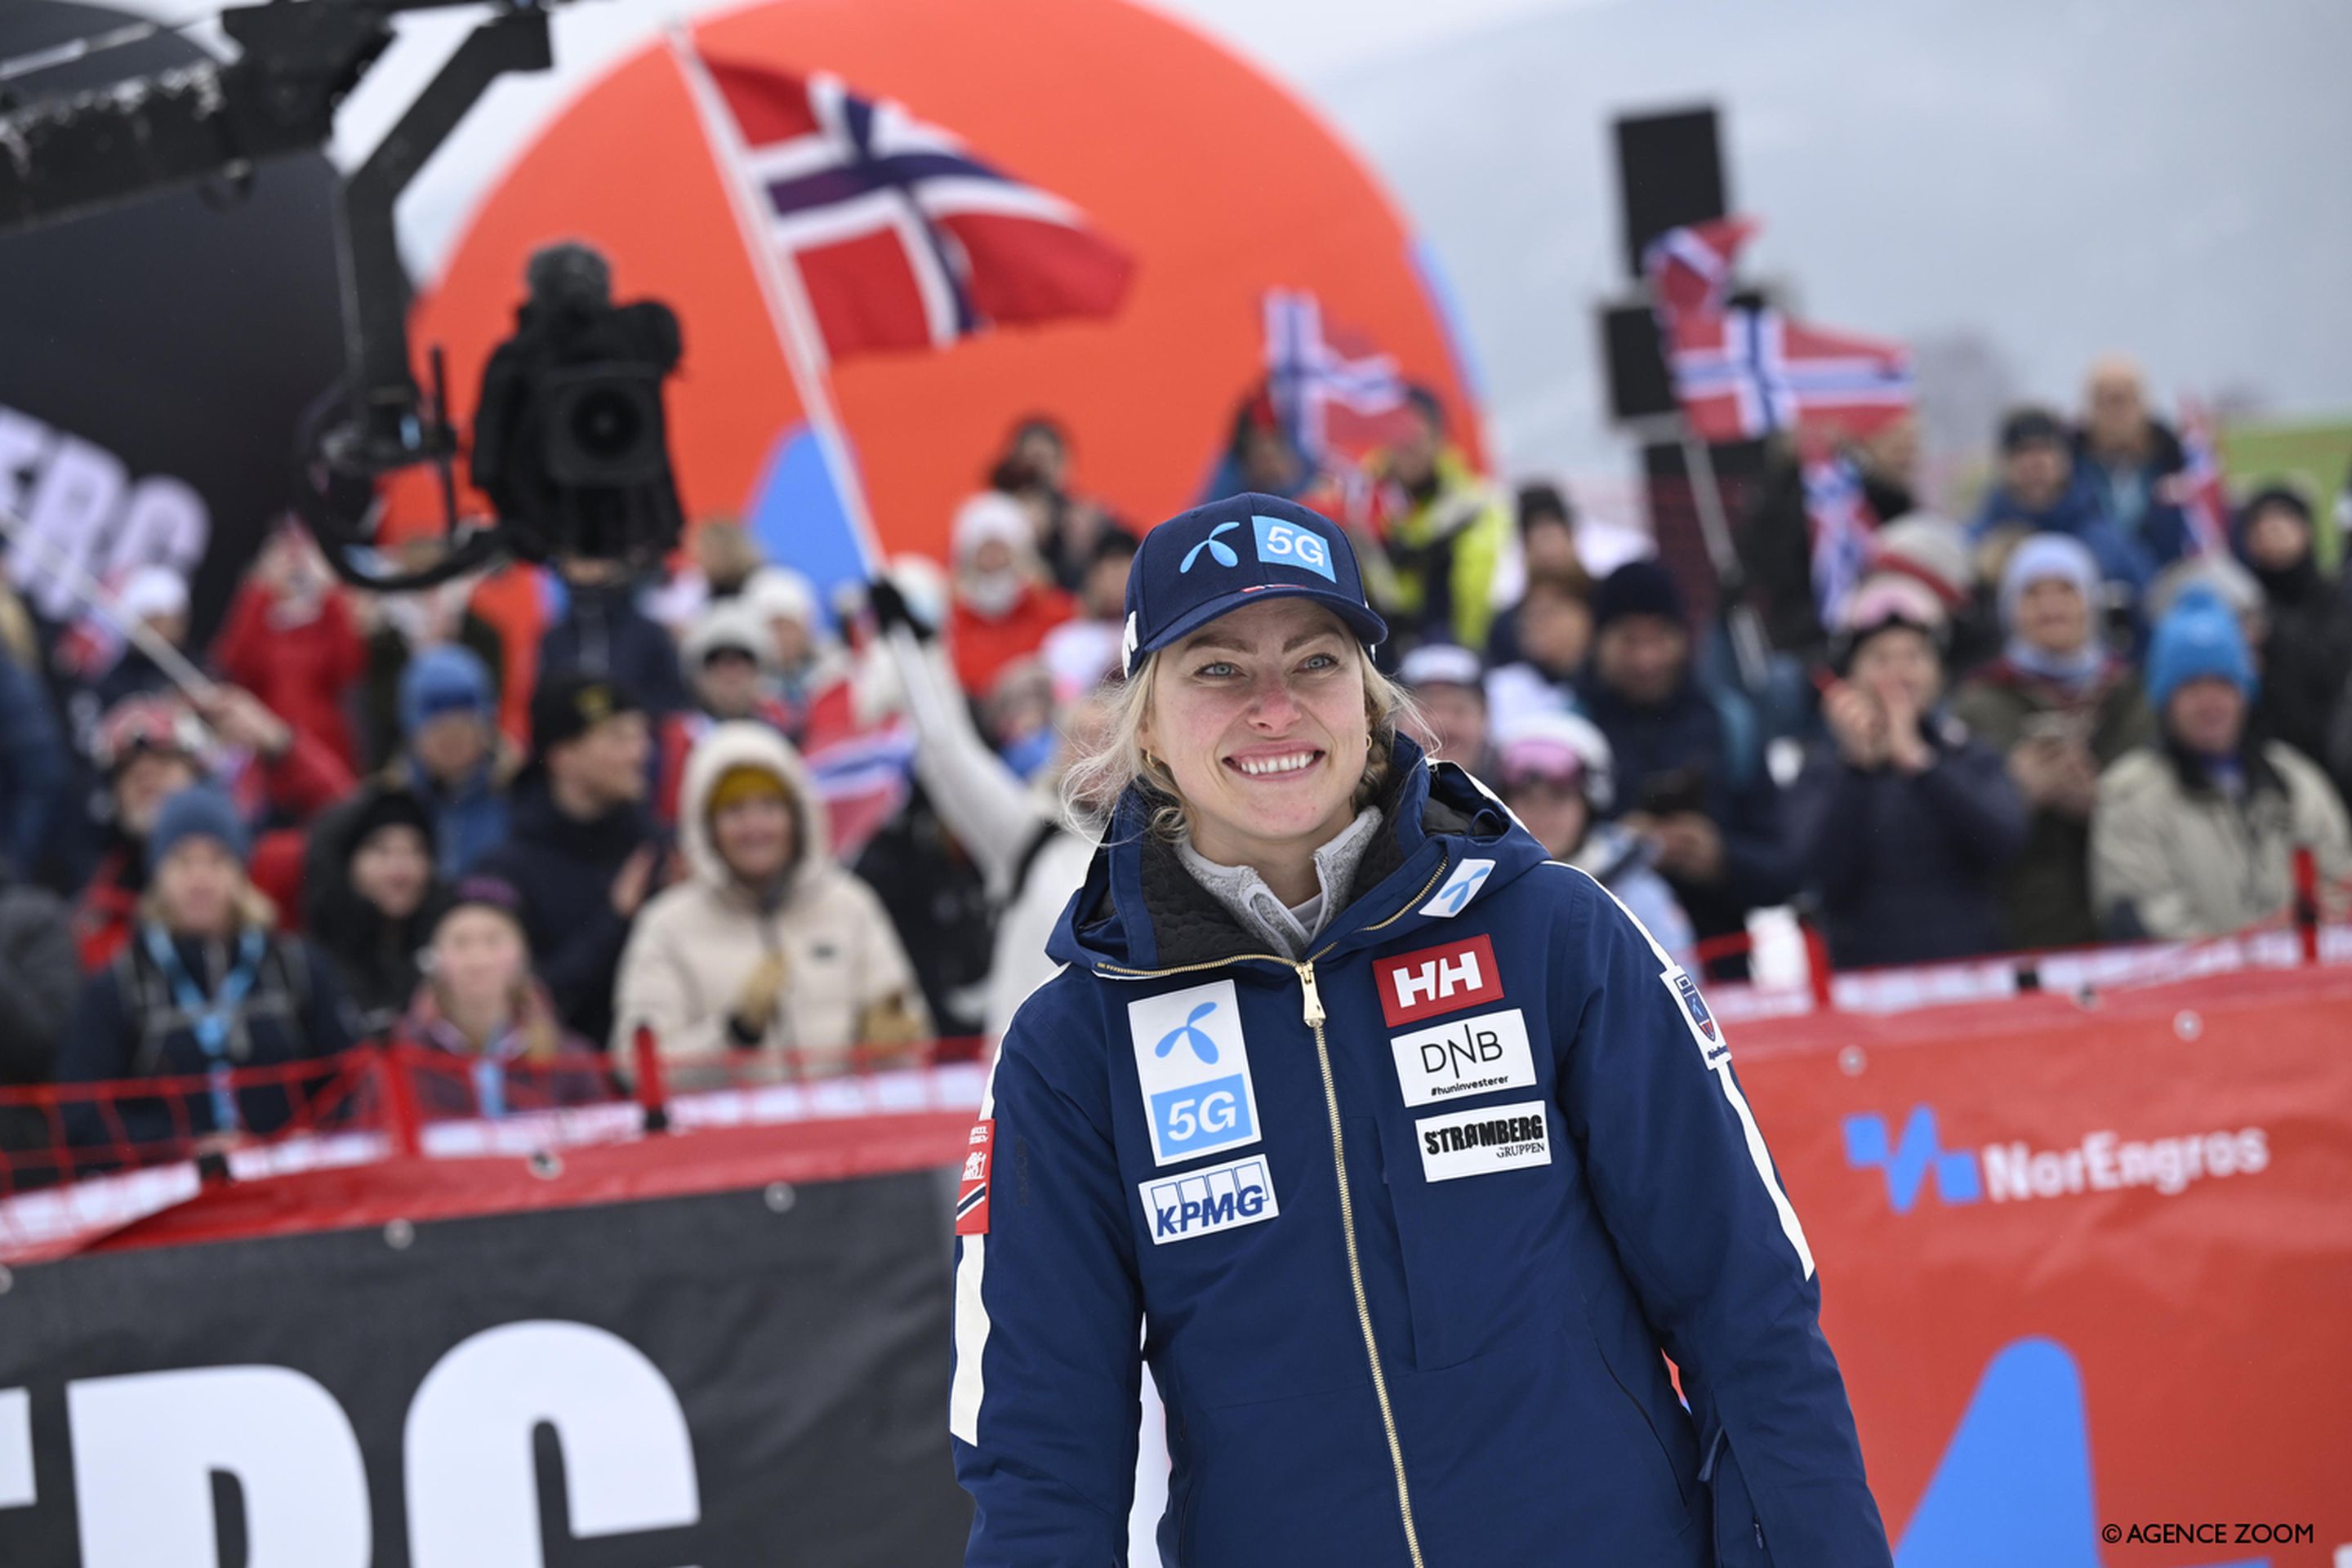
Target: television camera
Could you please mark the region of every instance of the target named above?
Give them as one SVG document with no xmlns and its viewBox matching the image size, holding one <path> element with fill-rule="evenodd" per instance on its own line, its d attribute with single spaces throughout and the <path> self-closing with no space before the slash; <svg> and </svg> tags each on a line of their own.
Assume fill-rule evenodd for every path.
<svg viewBox="0 0 2352 1568">
<path fill-rule="evenodd" d="M 490 356 L 472 432 L 471 479 L 497 510 L 487 524 L 460 519 L 453 468 L 459 451 L 437 347 L 424 387 L 413 371 L 406 320 L 412 296 L 397 247 L 394 207 L 404 190 L 499 76 L 551 67 L 550 6 L 561 0 L 492 0 L 492 14 L 473 30 L 359 168 L 337 178 L 332 219 L 342 301 L 347 372 L 296 434 L 293 503 L 341 576 L 361 586 L 389 593 L 429 586 L 511 554 L 537 562 L 565 554 L 642 564 L 669 552 L 683 528 L 667 446 L 662 387 L 680 352 L 676 318 L 660 303 L 614 304 L 604 260 L 583 245 L 554 246 L 533 258 L 518 331 Z M 218 21 L 237 52 L 75 93 L 34 98 L 9 85 L 44 68 L 43 59 L 0 64 L 0 236 L 103 210 L 165 190 L 215 181 L 241 188 L 270 160 L 325 148 L 340 106 L 394 41 L 396 16 L 480 0 L 268 0 L 222 10 Z M 439 477 L 445 552 L 422 570 L 390 572 L 374 547 L 383 476 L 428 464 Z M 82 54 L 105 47 L 119 33 L 85 41 Z"/>
</svg>

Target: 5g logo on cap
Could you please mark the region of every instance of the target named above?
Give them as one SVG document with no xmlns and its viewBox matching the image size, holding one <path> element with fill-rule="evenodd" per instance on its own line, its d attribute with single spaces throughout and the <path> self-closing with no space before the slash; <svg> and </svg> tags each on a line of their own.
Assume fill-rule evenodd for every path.
<svg viewBox="0 0 2352 1568">
<path fill-rule="evenodd" d="M 1337 582 L 1328 546 L 1320 535 L 1297 523 L 1264 514 L 1253 514 L 1258 559 L 1265 564 L 1294 566 L 1318 574 L 1328 581 Z"/>
</svg>

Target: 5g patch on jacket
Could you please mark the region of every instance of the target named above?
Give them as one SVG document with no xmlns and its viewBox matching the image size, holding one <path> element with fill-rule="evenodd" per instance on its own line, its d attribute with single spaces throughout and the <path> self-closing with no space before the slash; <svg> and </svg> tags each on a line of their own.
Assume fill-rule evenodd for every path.
<svg viewBox="0 0 2352 1568">
<path fill-rule="evenodd" d="M 1234 983 L 1222 980 L 1129 1003 L 1132 1047 L 1150 1132 L 1155 1164 L 1164 1165 L 1259 1141 L 1259 1121 Z"/>
</svg>

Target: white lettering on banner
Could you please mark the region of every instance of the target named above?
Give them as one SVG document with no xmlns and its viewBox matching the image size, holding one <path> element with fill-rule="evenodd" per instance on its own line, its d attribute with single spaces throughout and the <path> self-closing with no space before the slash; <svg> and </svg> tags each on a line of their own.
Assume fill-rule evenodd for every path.
<svg viewBox="0 0 2352 1568">
<path fill-rule="evenodd" d="M 216 1568 L 213 1475 L 234 1477 L 242 1496 L 248 1542 L 247 1568 L 367 1568 L 372 1557 L 370 1499 L 359 1445 L 342 1408 L 324 1387 L 301 1373 L 278 1366 L 243 1365 L 142 1373 L 72 1382 L 66 1388 L 82 1568 Z"/>
<path fill-rule="evenodd" d="M 1537 1080 L 1522 1010 L 1515 1008 L 1459 1019 L 1391 1039 L 1401 1089 L 1406 1104 L 1416 1106 L 1510 1088 L 1532 1088 Z"/>
<path fill-rule="evenodd" d="M 1538 1100 L 1503 1106 L 1469 1109 L 1416 1121 L 1425 1179 L 1433 1183 L 1552 1163 L 1545 1102 Z"/>
<path fill-rule="evenodd" d="M 531 1433 L 541 1422 L 552 1425 L 562 1451 L 570 1527 L 576 1537 L 598 1537 L 691 1525 L 700 1521 L 698 1489 L 689 1430 L 674 1390 L 642 1352 L 608 1331 L 575 1322 L 533 1320 L 503 1325 L 471 1336 L 446 1353 L 420 1385 L 408 1415 L 403 1446 L 407 1478 L 410 1568 L 543 1568 Z"/>
<path fill-rule="evenodd" d="M 2271 1163 L 2266 1129 L 2257 1128 L 2138 1141 L 2122 1141 L 2111 1130 L 2091 1132 L 2074 1149 L 2035 1151 L 2022 1142 L 1983 1146 L 1981 1166 L 1985 1195 L 1993 1202 L 2011 1202 L 2147 1186 L 2165 1196 L 2177 1195 L 2200 1179 L 2260 1173 Z"/>
<path fill-rule="evenodd" d="M 0 1390 L 0 1509 L 28 1507 L 37 1502 L 36 1476 L 33 1465 L 28 1391 L 19 1388 Z"/>
<path fill-rule="evenodd" d="M 58 556 L 92 578 L 106 583 L 140 565 L 165 564 L 184 575 L 193 574 L 208 544 L 211 521 L 205 501 L 191 486 L 174 477 L 155 474 L 131 483 L 123 461 L 101 447 L 0 405 L 0 503 L 19 513 L 41 544 L 9 551 L 10 576 L 51 620 L 68 620 L 80 610 L 80 601 L 65 574 L 55 570 L 49 557 Z"/>
</svg>

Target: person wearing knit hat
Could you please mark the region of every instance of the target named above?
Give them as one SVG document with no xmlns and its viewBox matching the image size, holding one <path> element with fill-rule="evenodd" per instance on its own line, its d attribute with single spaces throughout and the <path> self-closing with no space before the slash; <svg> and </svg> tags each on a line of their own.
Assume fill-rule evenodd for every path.
<svg viewBox="0 0 2352 1568">
<path fill-rule="evenodd" d="M 384 784 L 415 796 L 432 821 L 431 837 L 438 875 L 446 879 L 461 874 L 506 837 L 509 822 L 499 751 L 496 694 L 488 669 L 471 649 L 446 643 L 417 649 L 403 672 L 398 693 L 403 748 L 385 771 Z"/>
<path fill-rule="evenodd" d="M 1999 752 L 1977 740 L 1945 710 L 1939 605 L 1921 583 L 1887 576 L 1857 592 L 1847 604 L 1838 641 L 1840 678 L 1823 692 L 1821 710 L 1829 739 L 1812 750 L 1787 800 L 1787 844 L 1806 881 L 1819 894 L 1821 919 L 1834 963 L 1841 968 L 1943 962 L 2001 950 L 1998 877 L 2025 842 L 2029 815 Z"/>
<path fill-rule="evenodd" d="M 1655 560 L 1639 559 L 1622 564 L 1597 586 L 1592 600 L 1593 637 L 1589 668 L 1575 688 L 1577 704 L 1607 737 L 1621 773 L 1615 812 L 1649 847 L 1701 941 L 1744 931 L 1747 910 L 1783 901 L 1795 889 L 1781 837 L 1778 786 L 1763 764 L 1761 731 L 1754 709 L 1738 692 L 1707 687 L 1696 673 L 1686 605 L 1669 572 Z"/>
<path fill-rule="evenodd" d="M 965 692 L 975 700 L 986 697 L 1007 664 L 1036 653 L 1048 633 L 1076 614 L 1076 604 L 1070 595 L 1046 580 L 1037 550 L 1038 522 L 1027 506 L 1012 497 L 992 489 L 971 496 L 959 508 L 950 529 L 952 600 L 945 633 L 950 657 Z"/>
<path fill-rule="evenodd" d="M 519 1111 L 588 1101 L 604 1097 L 604 1059 L 583 1040 L 564 1031 L 544 987 L 533 978 L 520 893 L 495 877 L 471 876 L 460 880 L 436 910 L 420 983 L 389 1037 L 413 1054 L 404 1061 L 418 1104 L 426 1115 L 497 1118 Z"/>
<path fill-rule="evenodd" d="M 379 1034 L 408 1004 L 420 978 L 419 956 L 428 941 L 443 888 L 436 873 L 433 815 L 422 799 L 399 788 L 377 787 L 364 793 L 318 834 L 306 858 L 302 892 L 305 931 L 331 960 L 365 1034 Z"/>
<path fill-rule="evenodd" d="M 1415 699 L 1421 720 L 1414 731 L 1433 755 L 1458 763 L 1475 777 L 1490 780 L 1489 719 L 1484 664 L 1476 653 L 1451 643 L 1424 643 L 1408 652 L 1400 662 L 1397 679 Z"/>
<path fill-rule="evenodd" d="M 611 1030 L 613 975 L 632 923 L 657 881 L 662 858 L 658 826 L 648 805 L 653 739 L 646 714 L 632 690 L 608 679 L 572 673 L 542 677 L 531 700 L 532 761 L 513 786 L 509 835 L 471 868 L 507 880 L 522 894 L 525 921 L 541 973 L 568 1026 L 587 1038 L 604 1038 Z"/>
<path fill-rule="evenodd" d="M 2260 585 L 2268 623 L 2258 647 L 2263 676 L 2257 715 L 2267 733 L 2317 761 L 2328 757 L 2335 713 L 2352 682 L 2352 604 L 2347 603 L 2339 572 L 2322 568 L 2317 558 L 2311 505 L 2299 489 L 2273 483 L 2249 496 L 2238 513 L 2232 535 L 2236 557 L 2244 562 Z"/>
<path fill-rule="evenodd" d="M 2093 819 L 2091 876 L 2094 901 L 2110 935 L 2172 938 L 2218 936 L 2280 915 L 2292 897 L 2294 851 L 2307 847 L 2315 854 L 2323 886 L 2334 888 L 2326 918 L 2341 918 L 2340 883 L 2352 870 L 2352 835 L 2343 804 L 2321 769 L 2289 745 L 2249 733 L 2249 714 L 2259 686 L 2252 657 L 2237 618 L 2216 595 L 2191 590 L 2157 626 L 2147 659 L 2147 680 L 2159 731 L 2158 742 L 2126 754 L 2102 775 Z"/>
<path fill-rule="evenodd" d="M 899 1047 L 929 1037 L 930 1024 L 913 970 L 877 896 L 831 855 L 824 807 L 796 751 L 772 728 L 735 721 L 713 727 L 688 760 L 677 832 L 688 875 L 649 901 L 628 942 L 617 974 L 611 1047 L 617 1055 L 629 1049 L 638 1028 L 651 1028 L 661 1051 L 688 1074 L 719 1072 L 716 1058 L 730 1051 L 760 1053 L 748 1063 L 778 1074 L 828 1074 L 854 1068 L 859 1047 Z"/>
<path fill-rule="evenodd" d="M 2026 843 L 2004 874 L 2001 893 L 2006 946 L 2023 951 L 2090 944 L 2100 936 L 2088 879 L 2089 825 L 2101 771 L 2155 735 L 2154 721 L 2137 673 L 2100 639 L 2097 612 L 2103 587 L 2095 558 L 2079 542 L 2061 534 L 2038 534 L 2021 542 L 2006 563 L 1998 601 L 2008 637 L 2002 652 L 1960 685 L 1952 710 L 1978 739 L 2001 754 L 2032 816 Z"/>
<path fill-rule="evenodd" d="M 102 1120 L 90 1103 L 71 1107 L 65 1130 L 71 1142 L 139 1146 L 146 1156 L 184 1152 L 185 1138 L 268 1132 L 285 1123 L 304 1094 L 326 1082 L 271 1077 L 265 1084 L 237 1079 L 237 1069 L 278 1066 L 332 1056 L 351 1044 L 342 994 L 332 963 L 302 941 L 275 932 L 276 910 L 247 879 L 246 861 L 252 848 L 245 825 L 226 795 L 200 784 L 165 801 L 147 838 L 152 871 L 133 937 L 84 986 L 58 1059 L 58 1081 L 87 1083 L 159 1076 L 203 1085 L 172 1105 L 157 1100 L 121 1103 Z"/>
</svg>

